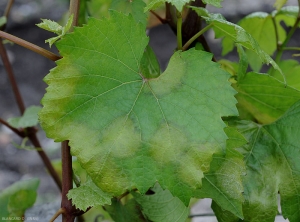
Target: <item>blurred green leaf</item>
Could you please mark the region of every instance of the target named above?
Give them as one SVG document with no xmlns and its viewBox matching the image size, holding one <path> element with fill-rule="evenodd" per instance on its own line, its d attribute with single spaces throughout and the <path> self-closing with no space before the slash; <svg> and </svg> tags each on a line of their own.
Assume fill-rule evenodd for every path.
<svg viewBox="0 0 300 222">
<path fill-rule="evenodd" d="M 20 181 L 17 182 L 5 189 L 0 192 L 0 217 L 3 220 L 7 220 L 2 218 L 12 217 L 20 217 L 19 221 L 23 221 L 21 218 L 24 214 L 26 209 L 32 207 L 35 202 L 37 195 L 37 189 L 39 185 L 39 180 L 37 179 L 32 179 L 28 180 Z"/>
<path fill-rule="evenodd" d="M 16 117 L 10 118 L 8 119 L 8 123 L 12 126 L 16 128 L 24 128 L 34 126 L 38 124 L 38 113 L 41 109 L 41 107 L 39 106 L 29 106 L 25 111 L 22 117 Z"/>
</svg>

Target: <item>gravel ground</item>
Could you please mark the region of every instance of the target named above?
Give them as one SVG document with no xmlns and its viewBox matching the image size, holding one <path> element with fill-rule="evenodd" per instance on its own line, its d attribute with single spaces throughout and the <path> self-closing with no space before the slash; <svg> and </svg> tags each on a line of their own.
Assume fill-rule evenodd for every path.
<svg viewBox="0 0 300 222">
<path fill-rule="evenodd" d="M 51 178 L 47 175 L 39 157 L 35 152 L 17 149 L 12 142 L 16 143 L 20 143 L 19 138 L 14 135 L 6 128 L 0 125 L 0 190 L 21 179 L 25 179 L 35 177 L 39 177 L 41 181 L 39 189 L 39 198 L 36 206 L 28 211 L 26 216 L 31 217 L 36 216 L 43 219 L 39 221 L 48 221 L 56 210 L 52 210 L 59 207 L 59 192 Z M 67 2 L 63 0 L 45 0 L 41 1 L 35 0 L 16 0 L 11 12 L 11 14 L 6 31 L 12 34 L 34 43 L 44 48 L 49 48 L 43 41 L 53 35 L 36 27 L 35 24 L 39 23 L 41 18 L 46 18 L 58 21 L 67 9 Z M 16 45 L 13 46 L 7 45 L 9 57 L 13 67 L 19 87 L 24 99 L 26 106 L 34 105 L 38 105 L 45 91 L 46 84 L 42 80 L 49 70 L 56 65 L 52 62 L 28 50 Z M 220 9 L 209 7 L 209 10 L 215 12 L 222 12 L 229 21 L 237 21 L 239 17 L 243 16 L 257 10 L 271 11 L 274 0 L 267 0 L 263 1 L 257 0 L 248 1 L 224 0 L 224 8 Z M 150 39 L 150 43 L 153 47 L 155 52 L 160 55 L 159 59 L 162 69 L 166 67 L 168 60 L 176 46 L 176 39 L 169 28 L 165 24 L 154 28 L 149 31 Z M 0 117 L 6 119 L 13 116 L 19 115 L 10 86 L 1 62 L 0 63 Z M 39 137 L 44 145 L 46 151 L 52 159 L 59 158 L 59 145 L 54 143 L 46 138 L 43 132 L 40 129 Z M 203 214 L 212 213 L 210 206 L 210 200 L 205 199 L 200 201 L 192 209 L 192 214 Z M 208 34 L 208 41 L 211 43 L 212 51 L 216 53 L 217 58 L 220 56 L 219 40 L 214 40 L 212 35 Z M 209 222 L 216 221 L 215 217 L 195 217 L 192 222 Z M 2 0 L 0 3 L 0 16 L 3 12 L 7 2 Z M 297 0 L 290 0 L 289 4 L 296 6 Z M 276 222 L 283 221 L 282 217 L 277 217 Z M 53 46 L 52 51 L 56 52 Z"/>
</svg>

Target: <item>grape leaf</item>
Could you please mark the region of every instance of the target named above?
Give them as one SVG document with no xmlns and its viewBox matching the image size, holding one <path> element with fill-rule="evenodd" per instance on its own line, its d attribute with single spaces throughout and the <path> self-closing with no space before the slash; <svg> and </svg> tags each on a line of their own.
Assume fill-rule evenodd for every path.
<svg viewBox="0 0 300 222">
<path fill-rule="evenodd" d="M 203 0 L 203 3 L 212 5 L 216 7 L 221 8 L 222 7 L 221 2 L 224 0 Z"/>
<path fill-rule="evenodd" d="M 52 32 L 58 35 L 58 36 L 53 37 L 46 40 L 45 42 L 48 43 L 50 47 L 57 41 L 61 38 L 68 32 L 72 25 L 73 19 L 73 13 L 68 19 L 66 25 L 64 26 L 62 26 L 55 22 L 47 19 L 41 19 L 42 21 L 41 23 L 37 24 L 36 25 L 41 28 L 48 31 Z"/>
<path fill-rule="evenodd" d="M 81 185 L 81 186 L 70 190 L 67 195 L 68 199 L 72 199 L 72 204 L 76 206 L 76 208 L 80 209 L 81 210 L 86 211 L 87 208 L 97 206 L 101 206 L 107 204 L 111 204 L 111 200 L 112 196 L 104 192 L 96 186 L 90 178 L 88 178 L 86 182 L 82 184 Z"/>
<path fill-rule="evenodd" d="M 273 77 L 265 74 L 260 74 L 252 72 L 251 73 L 247 73 L 245 77 L 238 82 L 234 87 L 238 92 L 236 96 L 239 106 L 243 107 L 255 117 L 258 122 L 263 123 L 269 123 L 273 122 L 286 112 L 287 109 L 297 101 L 300 99 L 300 91 L 297 90 L 291 87 L 287 86 Z"/>
<path fill-rule="evenodd" d="M 141 71 L 140 62 L 148 42 L 145 32 L 145 27 L 135 22 L 133 18 L 113 11 L 110 17 L 102 20 L 90 19 L 87 26 L 75 29 L 74 33 L 67 35 L 56 45 L 64 58 L 57 62 L 57 67 L 50 72 L 45 79 L 49 86 L 42 102 L 44 106 L 40 114 L 41 124 L 48 136 L 56 141 L 69 140 L 72 152 L 91 177 L 96 185 L 106 192 L 118 196 L 128 190 L 137 188 L 143 194 L 158 181 L 163 189 L 169 189 L 173 195 L 178 197 L 187 205 L 195 190 L 201 187 L 201 180 L 204 172 L 208 171 L 213 153 L 225 147 L 226 136 L 223 130 L 224 124 L 220 116 L 236 115 L 234 92 L 228 81 L 229 75 L 211 60 L 212 54 L 194 49 L 184 52 L 178 51 L 172 57 L 166 71 L 157 78 L 147 79 Z"/>
<path fill-rule="evenodd" d="M 34 126 L 38 124 L 38 113 L 41 109 L 41 107 L 39 106 L 31 106 L 27 108 L 22 116 L 23 117 L 16 117 L 10 118 L 8 119 L 8 123 L 12 126 L 16 128 L 24 128 Z"/>
<path fill-rule="evenodd" d="M 15 183 L 9 187 L 5 189 L 0 192 L 0 216 L 3 220 L 7 220 L 2 218 L 13 217 L 20 217 L 21 222 L 21 218 L 24 214 L 26 209 L 30 208 L 34 203 L 36 199 L 37 193 L 37 189 L 39 185 L 39 180 L 37 179 L 31 179 L 29 180 L 19 181 Z"/>
<path fill-rule="evenodd" d="M 273 59 L 265 52 L 261 48 L 256 40 L 244 29 L 240 26 L 230 22 L 226 21 L 223 16 L 219 14 L 207 13 L 210 16 L 203 16 L 204 13 L 203 10 L 196 7 L 191 7 L 192 9 L 206 20 L 206 22 L 212 25 L 215 32 L 215 37 L 220 38 L 225 37 L 226 41 L 226 52 L 233 49 L 233 43 L 237 43 L 247 49 L 253 51 L 257 55 L 261 62 L 268 64 L 270 64 L 281 73 L 280 69 Z"/>
<path fill-rule="evenodd" d="M 7 17 L 5 16 L 1 16 L 0 19 L 0 27 L 3 27 L 7 22 Z"/>
<path fill-rule="evenodd" d="M 160 67 L 157 59 L 152 48 L 148 45 L 145 50 L 145 51 L 141 60 L 141 67 L 140 65 L 141 73 L 147 78 L 154 78 L 159 76 L 160 74 Z"/>
<path fill-rule="evenodd" d="M 197 193 L 197 197 L 202 198 L 210 198 L 217 202 L 222 208 L 227 210 L 231 212 L 240 218 L 243 218 L 242 208 L 243 198 L 242 193 L 243 191 L 242 176 L 245 172 L 245 167 L 243 161 L 243 156 L 237 151 L 235 149 L 243 145 L 247 142 L 243 136 L 233 127 L 226 127 L 225 131 L 229 139 L 227 140 L 226 145 L 226 152 L 221 152 L 217 154 L 214 154 L 213 159 L 211 163 L 210 172 L 204 174 L 203 184 L 201 189 Z"/>
<path fill-rule="evenodd" d="M 151 0 L 147 5 L 144 10 L 145 12 L 151 10 L 153 10 L 161 6 L 162 5 L 166 2 L 170 3 L 175 6 L 177 10 L 181 12 L 183 10 L 183 6 L 188 3 L 194 0 Z M 215 0 L 217 3 L 218 1 L 219 0 Z M 213 1 L 213 0 L 207 0 L 209 1 Z"/>
<path fill-rule="evenodd" d="M 274 7 L 278 10 L 280 10 L 283 6 L 284 5 L 286 4 L 287 0 L 276 0 L 275 4 L 274 2 Z"/>
<path fill-rule="evenodd" d="M 283 60 L 278 63 L 279 66 L 285 74 L 287 83 L 287 85 L 294 88 L 298 90 L 300 90 L 300 65 L 298 61 L 294 60 L 290 59 L 292 60 Z M 281 81 L 282 81 L 282 77 L 276 70 L 273 75 L 273 76 Z"/>
<path fill-rule="evenodd" d="M 237 77 L 238 81 L 244 78 L 246 74 L 248 66 L 248 59 L 246 54 L 244 50 L 240 44 L 236 44 L 237 48 L 237 49 L 239 56 L 240 59 L 237 73 Z"/>
<path fill-rule="evenodd" d="M 280 22 L 283 21 L 286 25 L 291 27 L 294 26 L 296 20 L 298 16 L 299 8 L 298 6 L 284 6 L 286 7 L 282 7 L 281 10 L 277 11 L 277 10 L 272 13 L 272 14 L 275 18 L 277 26 L 277 27 L 281 27 L 281 26 Z"/>
<path fill-rule="evenodd" d="M 136 0 L 112 0 L 111 3 L 110 8 L 117 11 L 127 14 L 131 13 L 134 19 L 138 22 L 140 22 L 145 25 L 147 24 L 147 14 L 143 11 L 146 6 L 145 2 L 144 1 Z"/>
<path fill-rule="evenodd" d="M 215 214 L 218 221 L 219 222 L 240 222 L 245 221 L 236 216 L 232 213 L 223 209 L 214 201 L 212 201 L 211 207 L 213 210 Z"/>
<path fill-rule="evenodd" d="M 282 214 L 292 222 L 300 221 L 300 196 L 298 195 L 300 191 L 300 173 L 299 155 L 300 157 L 299 135 L 300 101 L 297 101 L 282 117 L 275 122 L 268 125 L 261 125 L 245 121 L 232 124 L 237 126 L 238 130 L 242 133 L 249 142 L 248 144 L 244 145 L 242 150 L 247 168 L 247 172 L 243 182 L 245 189 L 244 195 L 246 200 L 243 208 L 244 216 L 246 221 L 274 221 L 277 211 L 277 194 L 280 193 Z"/>
<path fill-rule="evenodd" d="M 185 222 L 189 215 L 190 209 L 183 204 L 177 197 L 173 197 L 171 193 L 167 190 L 163 190 L 157 182 L 151 190 L 155 194 L 147 195 L 142 195 L 137 193 L 133 193 L 133 195 L 138 203 L 139 203 L 142 209 L 143 214 L 151 221 L 160 222 L 171 222 L 176 221 L 181 222 L 179 221 Z"/>
<path fill-rule="evenodd" d="M 121 201 L 116 198 L 112 198 L 112 203 L 113 204 L 104 206 L 104 208 L 109 214 L 114 221 L 119 222 L 134 222 L 147 221 L 140 218 L 143 217 L 143 216 L 139 210 L 139 208 L 138 204 L 134 198 L 132 198 L 126 201 L 126 203 L 122 203 Z"/>
</svg>

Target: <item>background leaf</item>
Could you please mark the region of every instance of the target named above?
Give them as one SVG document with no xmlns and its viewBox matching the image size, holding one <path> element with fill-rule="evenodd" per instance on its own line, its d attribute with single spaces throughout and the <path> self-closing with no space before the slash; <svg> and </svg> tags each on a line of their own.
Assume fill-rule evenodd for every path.
<svg viewBox="0 0 300 222">
<path fill-rule="evenodd" d="M 275 4 L 274 2 L 274 8 L 275 6 L 277 10 L 280 10 L 283 6 L 284 5 L 286 4 L 287 0 L 276 0 Z"/>
<path fill-rule="evenodd" d="M 40 113 L 41 123 L 48 136 L 58 141 L 70 140 L 72 154 L 76 156 L 98 187 L 116 197 L 128 190 L 137 189 L 143 194 L 158 181 L 163 189 L 169 189 L 172 194 L 180 199 L 187 205 L 195 190 L 200 188 L 203 172 L 207 172 L 214 152 L 225 148 L 226 135 L 223 130 L 224 126 L 221 116 L 236 115 L 234 92 L 228 81 L 229 75 L 221 69 L 218 64 L 211 61 L 211 54 L 193 49 L 185 52 L 176 52 L 172 57 L 166 71 L 157 78 L 147 79 L 141 71 L 140 62 L 148 42 L 144 27 L 132 18 L 113 11 L 111 17 L 103 20 L 90 19 L 89 24 L 81 28 L 77 28 L 56 45 L 64 57 L 45 79 L 49 86 L 42 102 L 44 107 Z"/>
<path fill-rule="evenodd" d="M 279 62 L 278 64 L 282 71 L 285 73 L 287 84 L 288 85 L 298 90 L 300 90 L 300 65 L 298 61 L 294 60 L 290 59 L 292 60 L 284 60 Z M 276 71 L 275 71 L 273 76 L 281 81 L 282 81 L 282 76 Z"/>
<path fill-rule="evenodd" d="M 190 209 L 183 204 L 177 197 L 173 197 L 171 193 L 167 190 L 163 190 L 157 182 L 151 190 L 151 191 L 155 193 L 148 195 L 141 195 L 137 193 L 133 193 L 133 195 L 138 203 L 139 203 L 142 209 L 143 214 L 151 221 L 158 222 L 172 222 L 176 221 L 181 222 L 185 222 L 189 215 Z"/>
<path fill-rule="evenodd" d="M 243 107 L 260 123 L 264 123 L 264 124 L 273 122 L 286 112 L 290 106 L 300 99 L 300 92 L 292 87 L 287 86 L 273 77 L 268 75 L 251 72 L 252 73 L 247 73 L 245 77 L 233 86 L 239 92 L 236 96 L 238 103 L 238 108 Z"/>
<path fill-rule="evenodd" d="M 146 6 L 144 11 L 154 10 L 162 5 L 166 2 L 170 3 L 175 6 L 177 10 L 181 12 L 183 10 L 183 6 L 191 1 L 192 0 L 151 0 Z M 217 2 L 218 2 L 218 0 L 214 0 Z M 214 1 L 212 0 L 207 0 L 210 1 Z"/>
<path fill-rule="evenodd" d="M 39 185 L 39 180 L 37 179 L 31 179 L 29 180 L 19 181 L 15 183 L 7 188 L 1 191 L 0 196 L 0 216 L 2 219 L 8 217 L 19 217 L 21 218 L 24 214 L 26 209 L 30 208 L 35 202 L 37 195 L 37 189 Z"/>
<path fill-rule="evenodd" d="M 249 142 L 240 150 L 244 156 L 247 168 L 247 172 L 243 182 L 245 189 L 244 195 L 246 200 L 243 208 L 244 216 L 246 221 L 274 221 L 277 211 L 277 198 L 278 192 L 280 193 L 282 214 L 292 222 L 300 221 L 300 211 L 299 204 L 300 198 L 298 194 L 300 191 L 300 168 L 299 159 L 300 149 L 298 140 L 299 134 L 300 100 L 298 101 L 279 119 L 274 123 L 267 125 L 261 125 L 245 121 L 232 124 L 237 126 L 239 130 Z"/>
<path fill-rule="evenodd" d="M 17 117 L 9 118 L 8 120 L 9 124 L 16 128 L 24 128 L 34 126 L 38 124 L 38 113 L 41 109 L 41 107 L 39 106 L 29 106 L 25 111 L 22 117 Z"/>
</svg>

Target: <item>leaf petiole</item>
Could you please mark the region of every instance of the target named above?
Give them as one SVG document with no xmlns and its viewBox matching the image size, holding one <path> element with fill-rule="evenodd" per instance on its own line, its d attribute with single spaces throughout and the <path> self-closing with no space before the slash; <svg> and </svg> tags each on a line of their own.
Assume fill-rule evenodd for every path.
<svg viewBox="0 0 300 222">
<path fill-rule="evenodd" d="M 182 16 L 181 12 L 177 11 L 177 48 L 178 50 L 182 50 Z"/>
<path fill-rule="evenodd" d="M 190 39 L 185 44 L 182 48 L 182 52 L 183 51 L 187 50 L 190 45 L 200 36 L 213 26 L 213 24 L 210 24 L 208 25 L 197 33 Z"/>
</svg>

